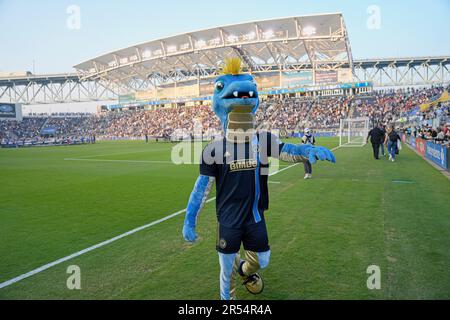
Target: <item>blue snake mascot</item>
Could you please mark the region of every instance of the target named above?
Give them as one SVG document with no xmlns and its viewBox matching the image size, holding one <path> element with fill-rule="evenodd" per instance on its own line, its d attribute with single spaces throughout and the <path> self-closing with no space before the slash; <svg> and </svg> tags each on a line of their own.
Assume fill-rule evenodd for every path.
<svg viewBox="0 0 450 320">
<path fill-rule="evenodd" d="M 257 85 L 253 77 L 242 72 L 241 60 L 237 58 L 227 58 L 222 69 L 222 75 L 215 80 L 212 106 L 213 110 L 221 122 L 224 133 L 223 139 L 214 141 L 207 145 L 203 151 L 200 166 L 200 173 L 188 202 L 182 235 L 187 242 L 195 242 L 197 238 L 196 229 L 198 216 L 205 204 L 213 185 L 216 184 L 216 211 L 218 223 L 218 231 L 216 247 L 219 255 L 220 271 L 220 299 L 225 300 L 236 300 L 236 283 L 239 276 L 247 290 L 254 295 L 263 292 L 264 283 L 258 271 L 267 268 L 271 254 L 264 215 L 269 206 L 268 181 L 269 158 L 272 157 L 290 163 L 298 163 L 308 160 L 314 165 L 318 160 L 336 162 L 334 154 L 326 148 L 307 145 L 298 145 L 283 143 L 275 136 L 269 133 L 257 132 L 255 128 L 255 115 L 259 106 L 259 99 Z M 241 244 L 246 252 L 242 259 L 240 253 Z"/>
</svg>

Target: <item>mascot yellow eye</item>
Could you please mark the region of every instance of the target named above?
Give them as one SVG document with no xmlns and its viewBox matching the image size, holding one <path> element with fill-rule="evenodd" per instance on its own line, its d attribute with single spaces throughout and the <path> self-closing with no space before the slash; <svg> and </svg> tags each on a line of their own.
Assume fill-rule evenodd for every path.
<svg viewBox="0 0 450 320">
<path fill-rule="evenodd" d="M 215 86 L 216 91 L 221 92 L 224 88 L 224 83 L 220 81 L 216 83 Z"/>
</svg>

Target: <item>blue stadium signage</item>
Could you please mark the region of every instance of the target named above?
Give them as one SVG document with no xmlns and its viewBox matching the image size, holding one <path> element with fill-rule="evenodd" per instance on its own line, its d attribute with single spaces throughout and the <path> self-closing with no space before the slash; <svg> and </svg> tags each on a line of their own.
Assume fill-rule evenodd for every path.
<svg viewBox="0 0 450 320">
<path fill-rule="evenodd" d="M 436 164 L 440 167 L 444 169 L 448 169 L 448 160 L 447 162 L 448 151 L 446 147 L 440 144 L 436 144 L 432 142 L 428 141 L 426 147 L 426 158 L 430 160 Z"/>
<path fill-rule="evenodd" d="M 16 108 L 15 104 L 1 103 L 0 104 L 0 118 L 15 118 L 16 116 Z"/>
<path fill-rule="evenodd" d="M 348 89 L 355 88 L 371 87 L 373 83 L 367 82 L 363 82 L 361 83 L 346 83 L 334 85 L 328 85 L 312 86 L 289 89 L 280 89 L 265 91 L 261 91 L 259 95 L 272 95 L 289 94 L 310 92 L 324 90 Z M 163 105 L 170 104 L 191 102 L 212 100 L 212 96 L 202 96 L 204 97 L 188 98 L 182 98 L 170 100 L 144 101 L 135 101 L 132 103 L 127 103 L 108 106 L 109 110 L 119 109 L 128 107 L 149 106 Z"/>
</svg>

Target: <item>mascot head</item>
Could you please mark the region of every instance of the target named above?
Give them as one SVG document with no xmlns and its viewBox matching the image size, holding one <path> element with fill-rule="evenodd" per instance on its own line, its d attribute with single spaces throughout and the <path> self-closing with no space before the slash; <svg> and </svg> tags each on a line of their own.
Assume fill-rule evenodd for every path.
<svg viewBox="0 0 450 320">
<path fill-rule="evenodd" d="M 311 137 L 312 133 L 311 135 L 311 130 L 308 128 L 307 127 L 304 131 L 305 136 L 310 137 Z"/>
<path fill-rule="evenodd" d="M 225 64 L 222 70 L 222 75 L 216 79 L 214 86 L 213 105 L 213 110 L 220 120 L 227 139 L 237 143 L 244 143 L 250 141 L 255 132 L 255 115 L 259 106 L 259 98 L 256 83 L 252 75 L 242 73 L 242 64 L 240 58 L 230 58 L 225 60 Z"/>
</svg>

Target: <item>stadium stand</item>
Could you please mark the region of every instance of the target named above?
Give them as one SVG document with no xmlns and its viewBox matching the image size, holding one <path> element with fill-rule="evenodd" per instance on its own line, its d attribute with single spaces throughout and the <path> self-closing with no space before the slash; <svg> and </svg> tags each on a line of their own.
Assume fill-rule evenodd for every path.
<svg viewBox="0 0 450 320">
<path fill-rule="evenodd" d="M 398 127 L 412 132 L 427 139 L 438 139 L 449 142 L 448 122 L 450 118 L 450 110 L 449 103 L 438 104 L 423 112 L 418 108 L 421 104 L 432 101 L 450 87 L 439 86 L 419 89 L 408 88 L 395 90 L 384 90 L 350 96 L 295 98 L 291 97 L 275 96 L 263 100 L 257 117 L 258 127 L 269 130 L 283 129 L 290 133 L 302 131 L 306 126 L 316 130 L 331 131 L 338 129 L 340 119 L 347 118 L 368 117 L 373 122 L 396 123 Z M 219 122 L 208 105 L 201 105 L 193 107 L 161 108 L 150 110 L 141 109 L 118 112 L 112 111 L 94 115 L 80 114 L 72 114 L 32 115 L 24 118 L 23 122 L 11 121 L 0 121 L 0 138 L 2 145 L 14 145 L 22 141 L 21 145 L 45 143 L 46 139 L 57 139 L 61 143 L 71 137 L 73 141 L 93 141 L 95 136 L 101 139 L 139 139 L 146 135 L 155 138 L 186 137 L 193 131 L 196 123 L 200 123 L 203 135 L 211 137 L 220 134 Z M 439 117 L 441 126 L 437 130 L 432 129 L 432 121 Z"/>
</svg>

